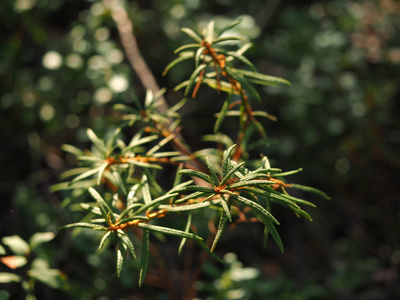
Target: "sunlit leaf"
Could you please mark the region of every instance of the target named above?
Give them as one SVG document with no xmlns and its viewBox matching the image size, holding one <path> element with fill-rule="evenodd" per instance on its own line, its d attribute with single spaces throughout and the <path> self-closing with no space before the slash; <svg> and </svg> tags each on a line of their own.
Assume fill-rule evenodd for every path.
<svg viewBox="0 0 400 300">
<path fill-rule="evenodd" d="M 79 227 L 84 228 L 88 228 L 96 230 L 108 230 L 107 227 L 102 226 L 97 224 L 88 223 L 84 222 L 76 222 L 78 223 L 74 223 L 66 225 L 59 227 L 59 230 L 65 229 L 69 229 Z"/>
<path fill-rule="evenodd" d="M 139 223 L 138 226 L 142 228 L 147 229 L 151 231 L 161 233 L 163 234 L 175 236 L 197 240 L 202 240 L 202 238 L 195 234 L 167 227 L 152 225 L 144 223 Z"/>
<path fill-rule="evenodd" d="M 106 147 L 104 142 L 100 139 L 97 136 L 93 131 L 92 129 L 88 128 L 87 130 L 87 134 L 89 138 L 93 143 L 95 146 L 104 157 L 107 157 L 108 151 L 107 147 Z"/>
<path fill-rule="evenodd" d="M 55 235 L 53 232 L 36 232 L 29 240 L 29 244 L 32 252 L 39 244 L 46 243 L 54 239 Z"/>
<path fill-rule="evenodd" d="M 136 258 L 136 255 L 134 246 L 128 235 L 123 231 L 120 229 L 118 229 L 117 232 L 117 234 L 120 240 L 126 247 L 129 251 L 133 258 Z"/>
<path fill-rule="evenodd" d="M 29 244 L 25 241 L 19 236 L 17 235 L 13 235 L 13 236 L 2 237 L 2 243 L 8 246 L 13 253 L 17 255 L 25 256 L 29 254 L 30 253 L 30 249 Z"/>
<path fill-rule="evenodd" d="M 202 38 L 191 29 L 189 28 L 181 28 L 181 31 L 187 34 L 188 35 L 197 42 L 201 44 L 202 42 Z"/>
</svg>

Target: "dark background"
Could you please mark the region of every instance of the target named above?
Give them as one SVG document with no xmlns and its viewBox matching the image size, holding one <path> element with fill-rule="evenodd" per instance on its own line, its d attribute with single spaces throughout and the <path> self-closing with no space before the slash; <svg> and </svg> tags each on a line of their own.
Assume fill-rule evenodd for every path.
<svg viewBox="0 0 400 300">
<path fill-rule="evenodd" d="M 212 262 L 206 264 L 202 273 L 199 297 L 214 299 L 240 299 L 262 297 L 273 299 L 394 299 L 399 298 L 400 228 L 400 124 L 398 119 L 400 91 L 400 2 L 391 0 L 368 1 L 243 1 L 227 0 L 205 1 L 154 0 L 150 1 L 127 1 L 127 6 L 142 53 L 161 86 L 169 88 L 166 97 L 171 105 L 181 100 L 182 92 L 172 92 L 175 85 L 187 79 L 194 66 L 184 62 L 162 78 L 161 72 L 174 57 L 173 50 L 190 40 L 178 30 L 181 26 L 200 30 L 212 18 L 221 26 L 238 17 L 244 18 L 236 33 L 249 35 L 255 46 L 246 53 L 260 72 L 283 77 L 293 82 L 290 87 L 259 88 L 263 99 L 259 107 L 278 117 L 278 122 L 266 122 L 270 142 L 266 153 L 275 166 L 288 170 L 302 167 L 305 171 L 293 177 L 293 181 L 321 189 L 332 197 L 330 202 L 311 197 L 319 207 L 309 210 L 314 222 L 298 219 L 289 212 L 277 209 L 285 251 L 283 256 L 271 242 L 265 251 L 260 240 L 261 230 L 247 224 L 225 234 L 217 252 L 220 256 L 233 251 L 245 268 L 257 268 L 259 277 L 244 283 L 231 283 L 227 290 L 243 289 L 246 296 L 236 298 L 218 294 L 216 279 L 227 273 L 221 266 Z M 59 181 L 58 175 L 76 163 L 59 150 L 62 144 L 67 143 L 83 148 L 89 144 L 84 131 L 89 127 L 101 135 L 112 131 L 118 121 L 111 108 L 114 103 L 129 102 L 133 94 L 143 100 L 145 91 L 124 56 L 113 21 L 101 2 L 77 0 L 5 0 L 0 3 L 0 101 L 1 108 L 0 237 L 17 234 L 26 240 L 35 232 L 49 231 L 56 232 L 58 227 L 71 221 L 71 208 L 65 205 L 63 194 L 52 194 L 48 188 Z M 97 255 L 97 238 L 86 232 L 73 238 L 63 231 L 49 244 L 46 253 L 53 267 L 62 270 L 70 280 L 70 290 L 53 290 L 39 283 L 37 287 L 38 299 L 101 299 L 169 299 L 163 289 L 150 286 L 137 290 L 137 266 L 133 261 L 120 281 L 116 278 L 113 251 Z M 199 141 L 199 137 L 212 131 L 213 121 L 208 117 L 220 109 L 218 93 L 205 87 L 184 112 L 184 136 L 195 151 L 213 145 Z M 182 268 L 175 247 L 161 244 L 169 267 L 178 279 Z M 119 91 L 109 83 L 115 78 L 129 83 L 129 88 Z M 7 285 L 18 299 L 18 284 Z M 225 126 L 223 131 L 234 136 L 235 127 Z M 0 272 L 10 271 L 0 264 Z"/>
</svg>

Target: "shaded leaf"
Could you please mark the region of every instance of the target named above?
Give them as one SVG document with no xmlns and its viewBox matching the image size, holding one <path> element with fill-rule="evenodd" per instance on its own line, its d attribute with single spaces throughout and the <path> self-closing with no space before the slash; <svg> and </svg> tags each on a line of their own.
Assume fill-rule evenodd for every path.
<svg viewBox="0 0 400 300">
<path fill-rule="evenodd" d="M 147 273 L 149 256 L 149 247 L 150 243 L 149 236 L 149 231 L 147 230 L 143 230 L 142 244 L 141 259 L 141 265 L 139 279 L 139 288 L 143 285 L 146 274 Z"/>
<path fill-rule="evenodd" d="M 229 107 L 231 95 L 230 95 L 228 99 L 224 101 L 224 103 L 219 114 L 214 127 L 214 133 L 217 133 L 220 129 L 222 123 L 225 117 Z"/>
<path fill-rule="evenodd" d="M 316 194 L 326 199 L 326 200 L 330 200 L 331 198 L 326 194 L 320 190 L 312 187 L 296 184 L 290 184 L 290 187 L 293 188 L 304 191 Z"/>
<path fill-rule="evenodd" d="M 192 216 L 192 215 L 193 214 L 189 213 L 186 224 L 185 228 L 185 232 L 189 233 L 191 224 Z M 187 238 L 182 238 L 182 239 L 179 246 L 178 250 L 178 254 L 181 255 L 183 248 L 186 242 Z"/>
<path fill-rule="evenodd" d="M 226 223 L 228 219 L 228 217 L 224 211 L 221 215 L 218 226 L 217 232 L 213 242 L 212 246 L 210 250 L 212 252 L 214 251 L 217 244 L 222 234 L 223 230 L 225 227 Z"/>
</svg>

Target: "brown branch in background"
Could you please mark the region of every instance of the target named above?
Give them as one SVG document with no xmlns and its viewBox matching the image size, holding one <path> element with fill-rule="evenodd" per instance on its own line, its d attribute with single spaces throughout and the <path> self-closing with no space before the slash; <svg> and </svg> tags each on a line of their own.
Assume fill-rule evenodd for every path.
<svg viewBox="0 0 400 300">
<path fill-rule="evenodd" d="M 103 0 L 103 2 L 110 11 L 111 15 L 117 26 L 117 27 L 125 53 L 132 67 L 142 83 L 146 90 L 151 90 L 155 94 L 160 90 L 155 78 L 144 59 L 139 50 L 136 38 L 133 31 L 133 24 L 130 19 L 125 8 L 121 4 L 119 0 Z M 166 113 L 169 107 L 164 97 L 161 96 L 158 100 L 161 104 L 158 109 L 159 109 L 160 113 Z"/>
</svg>

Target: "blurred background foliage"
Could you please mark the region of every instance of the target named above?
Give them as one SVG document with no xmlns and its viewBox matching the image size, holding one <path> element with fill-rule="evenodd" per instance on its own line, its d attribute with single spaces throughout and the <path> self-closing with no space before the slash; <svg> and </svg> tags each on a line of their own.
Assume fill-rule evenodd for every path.
<svg viewBox="0 0 400 300">
<path fill-rule="evenodd" d="M 139 0 L 126 3 L 142 53 L 161 86 L 169 88 L 166 97 L 171 105 L 180 100 L 183 95 L 172 88 L 186 78 L 193 68 L 190 64 L 181 64 L 165 77 L 161 76 L 163 69 L 175 56 L 172 51 L 188 40 L 179 27 L 188 27 L 199 30 L 212 18 L 220 28 L 240 16 L 244 20 L 235 33 L 249 37 L 256 45 L 247 52 L 259 72 L 283 77 L 293 82 L 290 88 L 267 87 L 263 93 L 263 102 L 257 105 L 278 117 L 279 121 L 266 124 L 271 143 L 262 150 L 283 169 L 304 168 L 295 181 L 320 188 L 332 197 L 332 202 L 318 202 L 318 208 L 310 212 L 315 222 L 300 220 L 278 208 L 276 212 L 283 221 L 280 228 L 286 251 L 282 256 L 272 244 L 265 250 L 253 234 L 254 228 L 246 225 L 236 227 L 222 238 L 218 252 L 227 262 L 225 266 L 208 261 L 197 285 L 198 297 L 203 299 L 255 299 L 260 296 L 276 299 L 394 299 L 400 296 L 399 274 L 400 250 L 400 129 L 398 117 L 400 113 L 400 2 L 392 0 L 333 1 L 225 0 L 208 1 L 192 0 Z M 55 232 L 58 236 L 42 248 L 51 268 L 62 270 L 70 284 L 57 290 L 37 282 L 36 293 L 38 299 L 154 299 L 167 299 L 174 295 L 178 297 L 184 266 L 176 254 L 177 245 L 163 245 L 163 255 L 173 283 L 169 293 L 154 283 L 137 290 L 137 262 L 133 261 L 123 273 L 121 280 L 116 279 L 112 252 L 96 253 L 99 236 L 83 231 L 72 238 L 68 232 L 57 233 L 57 227 L 78 220 L 60 194 L 49 193 L 49 187 L 59 181 L 58 174 L 74 165 L 74 161 L 59 149 L 65 142 L 82 148 L 87 145 L 86 128 L 91 126 L 100 136 L 111 132 L 119 120 L 110 107 L 115 103 L 128 103 L 132 97 L 144 98 L 145 92 L 123 53 L 114 22 L 101 1 L 69 0 L 2 0 L 0 4 L 2 19 L 0 26 L 1 169 L 0 176 L 1 209 L 0 236 L 19 235 L 26 241 L 36 232 Z M 196 150 L 213 145 L 200 140 L 200 135 L 212 132 L 211 115 L 220 110 L 218 94 L 205 87 L 183 112 L 186 140 Z M 18 283 L 0 284 L 1 296 L 9 294 L 19 300 L 22 292 Z M 230 134 L 236 129 L 226 125 L 222 130 Z M 10 272 L 6 265 L 0 263 L 0 272 Z"/>
</svg>

